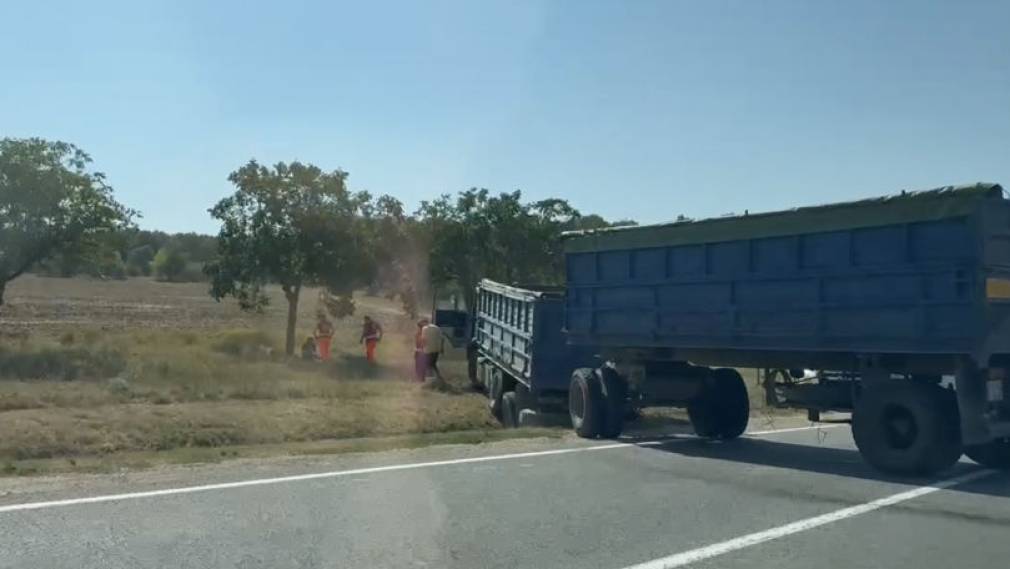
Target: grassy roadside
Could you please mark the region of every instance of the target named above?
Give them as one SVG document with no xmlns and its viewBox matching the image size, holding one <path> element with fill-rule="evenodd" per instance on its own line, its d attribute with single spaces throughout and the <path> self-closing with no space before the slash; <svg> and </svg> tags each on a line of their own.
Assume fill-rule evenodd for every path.
<svg viewBox="0 0 1010 569">
<path fill-rule="evenodd" d="M 450 352 L 439 362 L 447 381 L 434 387 L 412 384 L 414 326 L 395 303 L 382 298 L 358 295 L 358 316 L 336 322 L 333 360 L 325 363 L 284 358 L 281 349 L 285 315 L 282 304 L 274 304 L 263 314 L 241 314 L 233 304 L 211 302 L 203 284 L 169 284 L 140 279 L 111 283 L 82 280 L 28 277 L 16 281 L 0 319 L 0 475 L 64 472 L 97 472 L 162 464 L 218 461 L 231 458 L 336 452 L 493 440 L 526 436 L 559 436 L 568 430 L 504 431 L 489 415 L 484 397 L 469 390 L 462 353 Z M 365 363 L 359 342 L 361 314 L 379 320 L 387 334 L 378 351 L 378 366 Z M 788 411 L 765 409 L 755 370 L 741 370 L 752 397 L 752 425 L 767 425 Z M 684 411 L 654 410 L 636 428 L 685 422 Z M 308 292 L 300 312 L 299 339 L 310 333 L 314 308 Z"/>
<path fill-rule="evenodd" d="M 274 304 L 263 314 L 241 314 L 232 304 L 211 302 L 202 284 L 169 284 L 140 279 L 110 284 L 84 280 L 28 278 L 16 280 L 0 318 L 0 472 L 16 474 L 107 465 L 214 460 L 251 453 L 259 445 L 267 455 L 315 442 L 400 437 L 439 441 L 456 433 L 492 432 L 499 428 L 487 411 L 485 398 L 469 390 L 460 354 L 448 354 L 442 367 L 447 382 L 434 386 L 413 384 L 413 324 L 396 303 L 383 298 L 358 295 L 358 316 L 336 322 L 332 362 L 317 362 L 285 358 L 281 350 L 285 316 L 283 305 Z M 359 342 L 361 316 L 367 313 L 382 324 L 387 334 L 379 349 L 377 366 L 365 362 Z M 310 290 L 300 307 L 299 340 L 310 333 L 315 308 Z"/>
<path fill-rule="evenodd" d="M 196 447 L 177 448 L 167 451 L 138 451 L 101 455 L 88 455 L 75 458 L 28 459 L 6 462 L 0 469 L 0 476 L 24 476 L 70 474 L 99 474 L 130 470 L 148 469 L 166 465 L 187 465 L 217 463 L 227 460 L 325 455 L 421 448 L 426 446 L 460 444 L 480 444 L 512 439 L 533 438 L 562 438 L 567 431 L 560 429 L 525 428 L 512 430 L 473 430 L 388 436 L 255 445 L 238 445 L 214 448 Z"/>
<path fill-rule="evenodd" d="M 221 332 L 194 341 L 188 332 L 150 331 L 130 334 L 106 334 L 92 344 L 43 341 L 0 353 L 0 466 L 30 459 L 76 459 L 97 455 L 192 448 L 218 448 L 251 445 L 272 445 L 320 440 L 496 429 L 482 396 L 467 389 L 461 370 L 462 362 L 450 359 L 445 367 L 449 381 L 435 386 L 411 383 L 409 365 L 392 354 L 374 367 L 357 355 L 338 351 L 332 363 L 289 360 L 268 349 L 273 338 L 257 331 Z M 396 333 L 386 340 L 395 347 Z"/>
</svg>

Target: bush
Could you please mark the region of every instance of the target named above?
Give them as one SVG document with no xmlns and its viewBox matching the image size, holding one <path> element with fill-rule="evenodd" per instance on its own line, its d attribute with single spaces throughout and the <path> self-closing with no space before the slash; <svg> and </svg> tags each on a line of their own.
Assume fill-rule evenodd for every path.
<svg viewBox="0 0 1010 569">
<path fill-rule="evenodd" d="M 177 282 L 187 267 L 187 260 L 184 254 L 180 251 L 174 248 L 168 247 L 162 247 L 155 256 L 153 260 L 153 270 L 157 278 L 164 281 Z"/>
<path fill-rule="evenodd" d="M 257 355 L 269 357 L 280 352 L 273 337 L 265 332 L 252 330 L 240 330 L 223 333 L 217 338 L 213 345 L 213 349 L 219 352 L 239 356 L 253 356 Z"/>
<path fill-rule="evenodd" d="M 149 276 L 151 272 L 151 266 L 155 256 L 155 249 L 150 245 L 143 245 L 138 247 L 131 249 L 127 255 L 127 272 L 132 276 Z"/>
<path fill-rule="evenodd" d="M 102 379 L 116 376 L 126 368 L 126 361 L 122 353 L 114 350 L 104 349 L 90 351 L 86 349 L 65 347 L 56 349 L 48 348 L 34 351 L 12 352 L 0 347 L 0 378 L 19 380 L 41 380 L 52 379 L 68 381 L 79 379 Z"/>
<path fill-rule="evenodd" d="M 176 277 L 179 282 L 203 282 L 207 281 L 207 277 L 204 271 L 202 263 L 194 262 L 189 262 L 186 265 L 184 270 Z"/>
<path fill-rule="evenodd" d="M 111 251 L 104 253 L 89 261 L 86 271 L 89 276 L 105 279 L 109 279 L 122 280 L 126 278 L 127 274 L 126 266 L 117 252 Z"/>
</svg>

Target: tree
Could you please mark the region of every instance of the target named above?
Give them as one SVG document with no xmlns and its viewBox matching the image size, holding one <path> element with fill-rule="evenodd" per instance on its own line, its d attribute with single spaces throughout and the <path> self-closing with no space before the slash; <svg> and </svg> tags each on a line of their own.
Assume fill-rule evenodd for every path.
<svg viewBox="0 0 1010 569">
<path fill-rule="evenodd" d="M 113 192 L 103 173 L 90 171 L 91 157 L 72 144 L 48 141 L 37 138 L 24 139 L 0 138 L 0 307 L 8 283 L 42 261 L 64 252 L 68 254 L 107 233 L 119 230 L 129 225 L 136 212 L 125 207 L 114 199 Z"/>
<path fill-rule="evenodd" d="M 486 189 L 472 188 L 453 197 L 444 195 L 435 200 L 423 202 L 417 213 L 418 227 L 414 241 L 425 245 L 430 252 L 430 279 L 435 288 L 457 287 L 468 305 L 472 307 L 475 286 L 482 277 L 509 283 L 560 284 L 564 278 L 564 259 L 561 237 L 564 231 L 605 228 L 614 226 L 598 215 L 582 215 L 565 200 L 552 198 L 525 204 L 519 191 L 494 195 Z"/>
<path fill-rule="evenodd" d="M 150 245 L 145 244 L 130 249 L 126 259 L 127 271 L 130 276 L 147 276 L 151 274 L 152 268 L 152 263 L 156 254 L 155 249 Z"/>
<path fill-rule="evenodd" d="M 271 283 L 279 284 L 288 304 L 285 351 L 290 355 L 294 353 L 298 303 L 303 287 L 313 285 L 322 286 L 334 309 L 346 312 L 352 290 L 371 281 L 373 268 L 361 223 L 372 201 L 366 193 L 350 193 L 346 186 L 347 173 L 340 170 L 326 172 L 315 166 L 298 162 L 279 163 L 270 169 L 253 160 L 230 174 L 229 179 L 238 189 L 234 194 L 223 199 L 210 210 L 213 217 L 222 223 L 218 236 L 218 259 L 205 267 L 211 282 L 211 295 L 218 300 L 228 296 L 235 297 L 244 310 L 260 310 L 269 303 L 263 287 Z"/>
<path fill-rule="evenodd" d="M 389 299 L 399 298 L 405 312 L 412 318 L 417 316 L 421 295 L 425 292 L 423 284 L 426 280 L 427 266 L 424 244 L 417 239 L 416 223 L 405 213 L 403 205 L 399 200 L 389 196 L 381 196 L 367 207 L 364 214 L 365 241 L 371 244 L 369 248 L 374 274 L 370 288 L 381 292 Z"/>
<path fill-rule="evenodd" d="M 417 216 L 430 250 L 430 274 L 433 287 L 455 286 L 460 289 L 468 306 L 472 306 L 475 287 L 480 278 L 489 278 L 509 283 L 554 283 L 562 278 L 560 236 L 565 224 L 578 217 L 580 213 L 563 200 L 550 199 L 528 204 L 522 202 L 520 191 L 492 195 L 488 190 L 472 188 L 457 195 L 455 199 L 445 195 L 431 202 L 422 202 Z"/>
<path fill-rule="evenodd" d="M 158 279 L 171 282 L 178 281 L 187 267 L 188 260 L 179 248 L 169 245 L 161 248 L 155 256 L 152 262 L 152 268 L 155 275 Z"/>
</svg>

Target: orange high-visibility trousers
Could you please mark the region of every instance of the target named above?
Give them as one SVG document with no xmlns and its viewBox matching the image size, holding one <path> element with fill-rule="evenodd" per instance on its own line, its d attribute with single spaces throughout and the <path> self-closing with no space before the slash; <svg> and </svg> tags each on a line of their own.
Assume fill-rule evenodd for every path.
<svg viewBox="0 0 1010 569">
<path fill-rule="evenodd" d="M 369 363 L 375 363 L 375 353 L 378 341 L 377 339 L 373 338 L 365 339 L 366 359 Z"/>
<path fill-rule="evenodd" d="M 316 338 L 317 350 L 319 358 L 323 361 L 327 361 L 330 359 L 331 341 L 332 338 L 328 336 L 320 336 Z"/>
</svg>

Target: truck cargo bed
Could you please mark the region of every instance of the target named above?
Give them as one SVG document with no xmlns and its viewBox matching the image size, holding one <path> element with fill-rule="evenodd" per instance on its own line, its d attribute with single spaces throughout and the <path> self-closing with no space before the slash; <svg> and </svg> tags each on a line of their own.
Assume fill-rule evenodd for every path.
<svg viewBox="0 0 1010 569">
<path fill-rule="evenodd" d="M 981 184 L 788 211 L 649 226 L 577 232 L 565 234 L 567 275 L 566 328 L 570 343 L 614 347 L 694 348 L 746 351 L 756 354 L 777 351 L 810 351 L 881 354 L 970 354 L 982 357 L 1010 351 L 1010 328 L 1007 320 L 1010 296 L 1010 207 L 999 185 Z"/>
<path fill-rule="evenodd" d="M 478 287 L 473 329 L 473 339 L 480 356 L 499 368 L 512 378 L 534 391 L 567 391 L 572 370 L 581 365 L 590 365 L 594 362 L 592 349 L 587 347 L 574 347 L 567 344 L 562 329 L 564 301 L 563 289 L 557 287 L 535 286 L 509 286 L 485 279 Z"/>
</svg>

